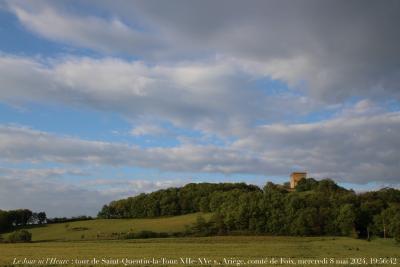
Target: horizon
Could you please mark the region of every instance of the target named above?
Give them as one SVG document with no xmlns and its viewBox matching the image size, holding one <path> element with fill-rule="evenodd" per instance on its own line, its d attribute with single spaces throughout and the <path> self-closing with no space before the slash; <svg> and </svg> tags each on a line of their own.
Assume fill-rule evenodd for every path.
<svg viewBox="0 0 400 267">
<path fill-rule="evenodd" d="M 282 184 L 288 181 L 291 172 L 307 170 L 308 176 L 319 180 L 329 177 L 341 186 L 361 193 L 386 187 L 400 188 L 398 169 L 400 161 L 400 66 L 400 31 L 400 5 L 395 1 L 357 1 L 350 2 L 326 1 L 202 1 L 189 3 L 177 0 L 165 2 L 139 1 L 37 1 L 33 2 L 0 0 L 0 164 L 0 210 L 26 208 L 36 211 L 45 210 L 51 217 L 93 215 L 112 200 L 191 183 L 242 182 L 262 186 L 268 181 Z"/>
<path fill-rule="evenodd" d="M 177 188 L 178 189 L 186 186 L 189 184 L 200 184 L 204 183 L 215 184 L 221 184 L 225 183 L 232 184 L 239 183 L 244 183 L 247 185 L 252 185 L 258 187 L 262 191 L 263 187 L 268 183 L 273 181 L 268 180 L 267 179 L 263 185 L 254 184 L 243 182 L 190 182 L 183 184 L 179 186 L 175 186 L 167 187 L 155 190 L 154 191 L 140 192 L 134 195 L 119 199 L 113 199 L 108 203 L 104 203 L 104 205 L 109 205 L 113 201 L 124 199 L 128 197 L 134 197 L 144 193 L 144 194 L 148 194 L 162 190 L 173 188 Z M 326 178 L 316 179 L 313 177 L 306 177 L 303 179 L 315 179 L 316 181 L 329 180 L 333 181 L 339 186 L 347 190 L 352 191 L 357 195 L 369 192 L 378 191 L 386 189 L 393 189 L 390 187 L 383 187 L 368 191 L 369 190 L 355 190 L 352 188 L 347 188 L 337 183 L 331 178 Z M 76 214 L 68 216 L 48 216 L 47 219 L 62 218 L 64 217 L 69 218 L 74 218 L 85 217 L 96 218 L 100 210 L 92 214 Z M 32 212 L 45 212 L 47 216 L 46 210 L 32 210 Z M 286 181 L 281 184 L 277 183 L 272 183 L 278 185 L 283 186 L 290 181 Z M 25 209 L 25 207 L 21 207 L 19 208 L 13 208 L 13 210 Z"/>
</svg>

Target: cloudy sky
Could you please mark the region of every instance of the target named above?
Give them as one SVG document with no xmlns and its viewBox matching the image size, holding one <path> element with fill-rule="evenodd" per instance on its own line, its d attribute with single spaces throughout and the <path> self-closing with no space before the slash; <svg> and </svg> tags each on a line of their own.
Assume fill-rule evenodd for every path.
<svg viewBox="0 0 400 267">
<path fill-rule="evenodd" d="M 268 0 L 259 1 L 213 0 L 191 1 L 181 0 L 159 1 L 0 1 L 0 209 L 29 208 L 33 210 L 45 210 L 49 216 L 95 215 L 102 205 L 115 199 L 190 182 L 244 182 L 262 185 L 268 180 L 278 183 L 287 182 L 290 172 L 307 170 L 310 176 L 320 179 L 330 177 L 346 187 L 361 191 L 388 186 L 399 188 L 400 142 L 400 1 L 364 1 Z"/>
</svg>

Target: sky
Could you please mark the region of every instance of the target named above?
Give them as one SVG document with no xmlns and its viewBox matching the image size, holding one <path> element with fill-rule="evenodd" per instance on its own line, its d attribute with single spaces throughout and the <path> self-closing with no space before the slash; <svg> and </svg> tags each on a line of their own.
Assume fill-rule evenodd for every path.
<svg viewBox="0 0 400 267">
<path fill-rule="evenodd" d="M 279 183 L 287 182 L 292 171 L 308 171 L 308 176 L 318 179 L 331 178 L 341 185 L 358 191 L 373 190 L 388 186 L 399 189 L 400 143 L 400 1 L 385 1 L 249 0 L 157 1 L 153 0 L 129 1 L 17 1 L 0 0 L 0 209 L 28 208 L 35 211 L 46 211 L 49 217 L 62 216 L 96 215 L 102 206 L 110 201 L 164 188 L 180 186 L 192 182 L 244 182 L 262 186 L 268 181 Z"/>
</svg>

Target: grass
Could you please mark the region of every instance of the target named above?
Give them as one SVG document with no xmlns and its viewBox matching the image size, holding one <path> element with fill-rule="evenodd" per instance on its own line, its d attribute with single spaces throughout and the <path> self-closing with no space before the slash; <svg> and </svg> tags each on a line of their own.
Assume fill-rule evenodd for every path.
<svg viewBox="0 0 400 267">
<path fill-rule="evenodd" d="M 32 241 L 62 241 L 85 240 L 110 239 L 112 238 L 116 239 L 118 235 L 111 236 L 112 233 L 129 232 L 138 232 L 143 230 L 147 230 L 157 232 L 169 232 L 167 233 L 183 231 L 185 226 L 195 222 L 198 216 L 201 215 L 208 219 L 212 214 L 197 213 L 179 216 L 148 219 L 101 219 L 63 223 L 52 224 L 26 229 L 32 233 Z M 7 234 L 2 236 L 6 238 Z"/>
<path fill-rule="evenodd" d="M 158 232 L 174 232 L 183 231 L 186 225 L 193 223 L 200 214 L 207 218 L 212 215 L 199 213 L 181 216 L 147 219 L 126 219 L 81 221 L 48 225 L 28 229 L 33 235 L 33 243 L 10 244 L 4 243 L 0 245 L 0 266 L 12 265 L 14 260 L 44 260 L 52 258 L 69 261 L 68 267 L 72 265 L 73 261 L 78 260 L 73 266 L 122 266 L 122 259 L 168 259 L 170 264 L 166 265 L 160 264 L 126 264 L 132 266 L 194 266 L 194 264 L 181 264 L 181 258 L 201 259 L 208 258 L 211 262 L 201 266 L 214 266 L 214 261 L 218 262 L 220 266 L 240 266 L 240 261 L 267 259 L 268 262 L 273 258 L 278 261 L 276 265 L 266 264 L 261 265 L 245 264 L 249 266 L 294 266 L 280 263 L 283 258 L 296 261 L 300 259 L 334 259 L 335 263 L 329 265 L 346 266 L 335 262 L 352 258 L 364 259 L 370 262 L 370 258 L 397 258 L 397 265 L 400 265 L 400 246 L 390 239 L 376 239 L 370 242 L 364 240 L 342 237 L 282 237 L 260 236 L 232 236 L 172 238 L 154 239 L 110 240 L 112 233 L 148 230 Z M 98 264 L 94 265 L 90 262 L 94 258 L 98 259 Z M 376 265 L 371 264 L 367 266 L 394 266 L 385 264 Z M 55 266 L 63 266 L 58 262 L 53 262 Z M 40 266 L 37 261 L 33 266 Z M 321 266 L 309 264 L 305 266 Z M 224 263 L 224 259 L 230 261 Z"/>
<path fill-rule="evenodd" d="M 313 259 L 334 258 L 335 260 L 353 258 L 364 258 L 368 260 L 372 257 L 396 257 L 399 265 L 400 255 L 400 246 L 395 244 L 393 240 L 386 240 L 378 239 L 370 242 L 349 238 L 315 237 L 279 237 L 257 236 L 227 236 L 225 237 L 178 238 L 135 240 L 108 240 L 98 241 L 44 242 L 17 244 L 0 244 L 0 265 L 12 264 L 14 258 L 21 260 L 25 258 L 35 260 L 50 258 L 66 259 L 72 261 L 76 259 L 81 260 L 97 258 L 100 262 L 104 259 L 111 263 L 121 264 L 121 259 L 157 259 L 164 258 L 180 262 L 180 258 L 205 258 L 223 263 L 224 258 L 232 260 L 262 259 L 274 257 L 278 260 L 289 257 L 296 261 L 300 259 Z M 224 266 L 238 266 L 237 261 L 230 264 Z M 188 266 L 188 264 L 177 264 L 181 266 Z M 202 266 L 211 266 L 213 263 Z M 134 266 L 146 266 L 137 264 Z"/>
</svg>

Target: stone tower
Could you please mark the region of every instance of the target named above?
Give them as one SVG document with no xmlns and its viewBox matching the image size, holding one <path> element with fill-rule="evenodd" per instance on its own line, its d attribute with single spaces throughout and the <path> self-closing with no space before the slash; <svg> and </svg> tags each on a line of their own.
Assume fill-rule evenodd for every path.
<svg viewBox="0 0 400 267">
<path fill-rule="evenodd" d="M 304 178 L 304 180 L 307 176 L 307 173 L 305 172 L 293 172 L 290 177 L 290 188 L 293 189 L 295 188 L 300 180 Z"/>
</svg>

